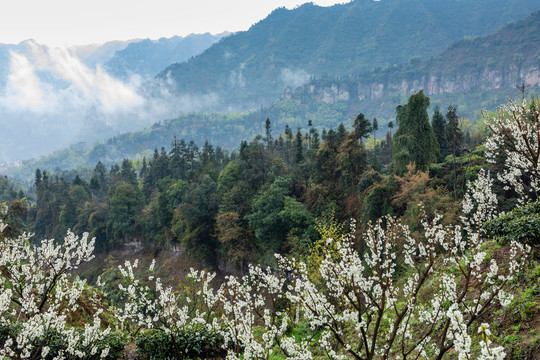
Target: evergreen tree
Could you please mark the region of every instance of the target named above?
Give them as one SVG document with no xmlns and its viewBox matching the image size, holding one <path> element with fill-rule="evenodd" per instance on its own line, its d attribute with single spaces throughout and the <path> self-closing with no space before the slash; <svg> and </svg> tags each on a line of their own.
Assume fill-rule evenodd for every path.
<svg viewBox="0 0 540 360">
<path fill-rule="evenodd" d="M 172 148 L 170 152 L 170 163 L 169 161 L 170 171 L 171 175 L 176 178 L 183 178 L 185 174 L 186 168 L 186 162 L 185 155 L 187 151 L 186 144 L 183 138 L 179 142 L 175 135 L 172 145 Z"/>
<path fill-rule="evenodd" d="M 430 99 L 421 90 L 416 94 L 412 95 L 406 105 L 401 105 L 396 108 L 396 117 L 399 127 L 394 136 L 394 157 L 395 169 L 399 175 L 406 171 L 406 167 L 410 162 L 415 163 L 417 170 L 425 171 L 433 160 L 435 160 L 439 146 L 429 120 L 427 109 L 430 103 Z"/>
<path fill-rule="evenodd" d="M 319 135 L 317 129 L 313 128 L 310 130 L 312 131 L 311 140 L 311 148 L 318 150 L 320 147 L 320 142 Z"/>
<path fill-rule="evenodd" d="M 143 179 L 147 174 L 148 170 L 146 159 L 146 157 L 143 157 L 143 159 L 141 169 L 139 173 L 139 178 Z"/>
<path fill-rule="evenodd" d="M 215 154 L 213 146 L 207 141 L 206 140 L 202 150 L 201 157 L 201 162 L 203 167 L 205 167 L 212 163 L 215 163 Z"/>
<path fill-rule="evenodd" d="M 95 167 L 93 172 L 100 184 L 102 184 L 105 182 L 106 170 L 104 164 L 100 161 L 99 160 Z"/>
<path fill-rule="evenodd" d="M 264 139 L 267 145 L 267 149 L 271 149 L 272 147 L 272 142 L 271 127 L 271 123 L 269 118 L 267 118 L 265 124 L 265 133 L 266 131 L 265 139 Z"/>
<path fill-rule="evenodd" d="M 347 131 L 342 121 L 338 127 L 336 134 L 337 134 L 337 140 L 340 145 L 342 141 L 344 141 L 347 136 Z"/>
<path fill-rule="evenodd" d="M 439 162 L 444 160 L 444 159 L 448 153 L 448 146 L 446 140 L 446 122 L 444 117 L 440 111 L 439 105 L 437 106 L 434 111 L 432 119 L 432 127 L 436 138 L 440 148 L 440 153 L 438 159 Z"/>
<path fill-rule="evenodd" d="M 362 143 L 363 138 L 367 138 L 371 132 L 372 130 L 372 125 L 369 119 L 365 118 L 364 114 L 360 113 L 355 119 L 353 123 L 354 135 L 354 137 Z"/>
<path fill-rule="evenodd" d="M 304 158 L 303 153 L 302 135 L 299 127 L 296 134 L 295 143 L 295 163 L 298 164 L 302 162 Z"/>
<path fill-rule="evenodd" d="M 42 174 L 39 168 L 35 170 L 35 184 L 36 190 L 41 184 L 42 178 Z"/>
<path fill-rule="evenodd" d="M 447 122 L 446 129 L 447 140 L 449 151 L 449 153 L 456 155 L 460 153 L 463 141 L 463 134 L 459 126 L 459 117 L 457 113 L 457 107 L 454 105 L 449 105 L 447 110 L 446 117 Z"/>
<path fill-rule="evenodd" d="M 289 163 L 291 163 L 292 157 L 292 146 L 293 134 L 288 124 L 287 123 L 285 128 L 286 140 L 286 161 Z"/>
</svg>

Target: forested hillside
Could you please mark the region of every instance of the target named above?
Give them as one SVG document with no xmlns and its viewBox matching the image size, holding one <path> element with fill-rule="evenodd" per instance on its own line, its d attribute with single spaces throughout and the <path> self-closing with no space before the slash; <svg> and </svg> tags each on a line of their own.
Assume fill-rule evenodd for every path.
<svg viewBox="0 0 540 360">
<path fill-rule="evenodd" d="M 309 2 L 293 9 L 279 8 L 247 30 L 226 36 L 205 34 L 167 39 L 117 42 L 67 49 L 41 45 L 32 40 L 0 47 L 0 347 L 0 360 L 174 360 L 197 359 L 256 360 L 540 360 L 540 2 L 534 0 L 356 0 L 324 8 Z M 171 2 L 166 6 L 144 7 L 144 20 L 157 8 L 157 21 L 179 26 L 176 9 L 193 9 L 195 3 Z M 61 149 L 40 158 L 18 161 L 39 147 Z M 112 3 L 101 9 L 95 1 L 91 6 L 112 16 Z M 120 9 L 121 15 L 134 14 L 135 6 Z M 128 23 L 113 15 L 114 26 Z M 138 21 L 135 30 L 148 29 Z M 219 11 L 220 20 L 230 20 Z"/>
<path fill-rule="evenodd" d="M 426 196 L 431 199 L 426 204 L 429 211 L 442 210 L 454 218 L 467 181 L 474 177 L 481 164 L 483 149 L 475 149 L 485 135 L 481 130 L 459 129 L 459 117 L 455 107 L 435 111 L 432 116 L 436 128 L 432 131 L 428 113 L 429 99 L 421 92 L 411 97 L 408 104 L 398 108 L 398 130 L 377 138 L 372 137 L 379 124 L 376 119 L 368 119 L 361 114 L 349 120 L 350 131 L 342 124 L 321 134 L 310 121 L 301 128 L 284 127 L 275 132 L 269 119 L 265 121 L 260 135 L 249 142 L 243 140 L 232 153 L 207 142 L 203 146 L 180 138 L 168 139 L 169 129 L 164 123 L 162 142 L 171 146 L 158 148 L 146 157 L 134 161 L 126 159 L 109 167 L 98 160 L 93 168 L 77 171 L 54 172 L 37 170 L 35 174 L 36 204 L 27 216 L 30 228 L 38 237 L 61 236 L 68 228 L 78 232 L 89 231 L 96 239 L 96 247 L 104 251 L 134 238 L 150 246 L 168 246 L 180 244 L 209 264 L 215 264 L 223 256 L 237 264 L 249 261 L 269 261 L 274 252 L 300 252 L 304 245 L 317 239 L 316 220 L 334 216 L 339 223 L 351 219 L 374 220 L 388 213 L 414 217 L 415 201 Z M 144 137 L 121 140 L 125 146 L 145 146 Z M 427 188 L 414 188 L 420 193 L 399 195 L 410 182 Z M 416 162 L 416 168 L 406 168 L 410 161 Z M 409 143 L 425 145 L 411 149 Z M 407 108 L 414 108 L 414 112 L 403 112 Z M 416 136 L 415 141 L 405 140 L 411 136 Z M 439 164 L 430 166 L 439 158 Z M 447 159 L 448 155 L 460 156 Z"/>
<path fill-rule="evenodd" d="M 265 19 L 254 25 L 247 31 L 232 35 L 186 63 L 172 65 L 159 74 L 160 79 L 170 78 L 175 81 L 173 90 L 179 93 L 203 94 L 214 93 L 222 97 L 220 108 L 225 109 L 231 105 L 257 109 L 261 104 L 267 104 L 277 97 L 286 86 L 299 86 L 313 75 L 348 75 L 383 67 L 403 64 L 416 56 L 425 59 L 442 51 L 452 42 L 467 36 L 485 35 L 495 31 L 503 24 L 523 18 L 540 6 L 533 1 L 524 0 L 502 1 L 444 1 L 440 0 L 380 1 L 359 0 L 326 8 L 307 4 L 292 10 L 277 9 Z"/>
<path fill-rule="evenodd" d="M 324 77 L 312 80 L 303 86 L 285 93 L 284 97 L 306 104 L 317 103 L 341 103 L 355 110 L 361 109 L 365 112 L 386 118 L 392 116 L 393 108 L 405 97 L 420 90 L 431 96 L 434 102 L 453 102 L 459 104 L 461 114 L 470 118 L 475 118 L 474 112 L 483 107 L 493 109 L 507 98 L 517 97 L 521 91 L 519 87 L 524 84 L 529 96 L 537 93 L 540 79 L 540 12 L 536 12 L 524 19 L 504 26 L 494 34 L 478 37 L 468 37 L 453 43 L 443 52 L 426 60 L 414 57 L 406 64 L 372 71 L 353 76 Z"/>
<path fill-rule="evenodd" d="M 355 76 L 324 77 L 310 80 L 305 86 L 294 88 L 286 87 L 280 100 L 267 107 L 251 112 L 210 113 L 206 112 L 183 114 L 173 119 L 161 121 L 142 131 L 122 134 L 103 142 L 88 146 L 75 145 L 37 160 L 25 161 L 23 167 L 10 169 L 5 173 L 22 180 L 31 180 L 34 167 L 51 170 L 58 168 L 65 169 L 90 166 L 99 161 L 109 165 L 126 157 L 143 157 L 151 149 L 171 142 L 174 136 L 201 144 L 207 140 L 226 149 L 237 147 L 240 141 L 251 139 L 264 128 L 264 119 L 270 118 L 274 125 L 274 136 L 288 124 L 292 128 L 303 127 L 310 120 L 319 131 L 336 127 L 343 121 L 349 127 L 349 120 L 360 111 L 371 117 L 378 117 L 380 128 L 378 135 L 383 137 L 390 122 L 394 122 L 396 106 L 414 92 L 423 89 L 431 96 L 432 110 L 436 104 L 444 108 L 451 104 L 458 104 L 457 111 L 461 116 L 469 119 L 472 126 L 478 118 L 482 109 L 492 111 L 507 99 L 521 96 L 520 86 L 525 85 L 523 89 L 526 97 L 534 96 L 539 91 L 540 75 L 540 36 L 540 12 L 536 12 L 527 18 L 507 25 L 492 35 L 461 40 L 452 44 L 442 53 L 425 61 L 415 58 L 405 65 L 383 70 L 375 70 Z"/>
<path fill-rule="evenodd" d="M 0 181 L 0 194 L 11 203 L 0 207 L 0 264 L 2 271 L 0 350 L 20 354 L 26 349 L 45 356 L 74 352 L 112 360 L 135 349 L 140 358 L 224 357 L 226 353 L 240 356 L 254 350 L 260 359 L 289 358 L 334 358 L 330 351 L 360 359 L 376 353 L 389 360 L 406 353 L 437 359 L 454 359 L 456 355 L 494 359 L 534 359 L 539 350 L 538 243 L 540 239 L 538 101 L 513 103 L 496 114 L 484 114 L 487 128 L 469 129 L 462 127 L 454 105 L 428 113 L 430 99 L 421 90 L 396 108 L 397 130 L 380 139 L 370 138 L 379 123 L 360 114 L 352 119 L 350 132 L 343 125 L 320 134 L 309 122 L 304 129 L 287 127 L 276 137 L 272 135 L 272 122 L 267 119 L 263 134 L 239 144 L 239 150 L 229 153 L 206 142 L 200 149 L 195 143 L 176 138 L 169 149 L 156 149 L 150 158 L 134 162 L 128 159 L 107 169 L 100 161 L 93 169 L 53 173 L 35 170 L 36 201 L 32 203 L 7 179 Z M 198 266 L 220 270 L 235 269 L 245 277 L 225 277 L 212 286 L 215 274 L 193 270 L 179 283 L 171 275 L 181 255 L 196 260 Z M 92 259 L 93 249 L 109 255 L 91 268 L 81 270 L 92 286 L 67 274 Z M 137 261 L 124 261 L 126 244 L 145 246 L 143 270 Z M 51 327 L 28 331 L 43 314 L 59 316 Z M 36 245 L 38 239 L 62 236 L 68 231 L 61 245 L 46 241 Z M 22 293 L 37 310 L 32 312 L 20 306 Z M 19 309 L 23 319 L 19 325 L 11 308 Z M 90 233 L 78 238 L 68 230 Z M 25 229 L 36 233 L 33 239 L 24 234 Z M 82 304 L 80 310 L 65 304 Z M 66 290 L 56 297 L 54 289 Z"/>
</svg>

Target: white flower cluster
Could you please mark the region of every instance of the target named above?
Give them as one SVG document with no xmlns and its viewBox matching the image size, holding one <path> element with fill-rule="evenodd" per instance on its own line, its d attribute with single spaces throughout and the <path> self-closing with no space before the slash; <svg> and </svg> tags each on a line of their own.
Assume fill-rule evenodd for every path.
<svg viewBox="0 0 540 360">
<path fill-rule="evenodd" d="M 66 342 L 67 348 L 58 352 L 57 359 L 74 358 L 82 358 L 89 354 L 94 354 L 98 351 L 95 342 L 107 335 L 110 330 L 101 330 L 100 311 L 96 311 L 91 322 L 86 323 L 81 332 L 75 330 L 68 322 L 68 317 L 79 308 L 78 302 L 85 286 L 85 281 L 70 276 L 70 272 L 82 263 L 93 259 L 94 240 L 89 240 L 86 233 L 80 238 L 69 231 L 62 244 L 58 244 L 53 240 L 43 240 L 38 247 L 30 242 L 30 236 L 26 234 L 16 239 L 4 238 L 0 242 L 0 325 L 17 329 L 16 334 L 7 337 L 0 351 L 0 357 L 27 359 L 41 358 L 49 354 L 50 348 L 44 344 L 44 339 L 56 334 Z M 100 355 L 103 359 L 107 355 L 108 349 L 104 349 Z M 5 226 L 0 220 L 0 229 Z"/>
<path fill-rule="evenodd" d="M 486 158 L 493 163 L 502 162 L 504 169 L 497 174 L 498 179 L 504 183 L 507 189 L 514 189 L 520 196 L 520 202 L 523 204 L 532 197 L 538 198 L 540 194 L 540 103 L 536 99 L 529 103 L 524 98 L 521 103 L 511 101 L 509 106 L 501 106 L 495 117 L 489 118 L 488 114 L 484 112 L 484 120 L 493 133 L 486 143 Z"/>
<path fill-rule="evenodd" d="M 336 252 L 327 252 L 318 270 L 322 283 L 312 281 L 305 263 L 277 256 L 278 270 L 265 269 L 251 265 L 247 275 L 241 278 L 231 276 L 216 290 L 209 285 L 214 275 L 192 271 L 191 276 L 201 285 L 196 295 L 204 309 L 182 305 L 172 289 L 163 289 L 160 279 L 155 280 L 156 299 L 152 297 L 149 288 L 140 285 L 133 275 L 133 266 L 128 263 L 120 270 L 130 283 L 124 290 L 130 298 L 123 312 L 125 318 L 147 328 L 163 325 L 165 331 L 183 326 L 204 325 L 222 335 L 229 350 L 227 359 L 269 359 L 273 351 L 279 351 L 289 359 L 311 359 L 324 353 L 329 359 L 386 359 L 425 358 L 430 354 L 441 359 L 451 348 L 457 352 L 460 359 L 471 359 L 472 337 L 478 320 L 495 305 L 508 306 L 513 297 L 503 290 L 521 267 L 529 248 L 515 242 L 511 244 L 508 257 L 504 262 L 487 258 L 482 223 L 496 215 L 496 199 L 490 189 L 492 182 L 488 174 L 481 172 L 478 179 L 470 185 L 464 201 L 462 223 L 448 228 L 441 224 L 441 215 L 429 220 L 424 214 L 422 237 L 414 237 L 407 227 L 393 217 L 386 217 L 368 226 L 363 239 L 365 246 L 363 254 L 355 250 L 353 236 L 326 240 Z M 307 323 L 318 337 L 308 339 L 291 337 L 286 330 L 299 321 Z M 500 359 L 504 357 L 504 349 L 493 345 L 486 336 L 480 345 L 482 359 Z M 397 281 L 397 271 L 408 275 L 405 281 Z M 487 325 L 481 325 L 482 335 L 489 332 Z"/>
<path fill-rule="evenodd" d="M 157 328 L 167 332 L 173 332 L 197 325 L 207 326 L 209 330 L 213 330 L 212 318 L 219 299 L 219 292 L 216 294 L 210 284 L 215 275 L 204 271 L 198 272 L 192 270 L 189 276 L 201 285 L 193 298 L 180 294 L 171 287 L 164 287 L 161 279 L 153 276 L 155 261 L 152 261 L 149 269 L 151 274 L 148 278 L 148 282 L 152 283 L 152 288 L 135 278 L 134 271 L 138 266 L 137 259 L 132 265 L 128 260 L 119 269 L 122 275 L 128 282 L 127 286 L 120 284 L 119 289 L 125 294 L 125 304 L 123 308 L 118 309 L 118 317 L 123 325 L 135 325 L 138 329 L 142 328 L 149 329 Z M 201 311 L 202 307 L 206 311 Z M 203 304 L 199 304 L 202 300 Z"/>
</svg>

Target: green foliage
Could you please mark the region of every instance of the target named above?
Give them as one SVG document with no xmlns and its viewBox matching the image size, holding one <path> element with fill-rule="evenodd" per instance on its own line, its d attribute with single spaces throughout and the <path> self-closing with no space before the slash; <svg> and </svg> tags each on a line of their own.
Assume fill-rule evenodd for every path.
<svg viewBox="0 0 540 360">
<path fill-rule="evenodd" d="M 94 355 L 88 355 L 82 358 L 84 360 L 115 360 L 121 357 L 124 353 L 124 348 L 127 343 L 127 338 L 125 334 L 118 332 L 112 332 L 97 342 L 92 343 L 88 346 L 94 347 L 95 346 L 97 350 Z M 53 331 L 50 331 L 44 339 L 35 339 L 36 349 L 40 349 L 45 346 L 49 347 L 49 351 L 46 357 L 41 357 L 42 360 L 49 360 L 56 359 L 59 355 L 61 351 L 65 351 L 69 345 L 67 339 Z M 9 336 L 16 339 L 18 333 L 22 330 L 21 326 L 0 324 L 0 346 L 2 346 Z M 101 355 L 102 351 L 107 347 L 109 348 L 108 355 L 102 358 Z M 82 333 L 81 329 L 76 328 L 75 331 Z M 82 345 L 80 343 L 78 349 L 83 350 Z"/>
<path fill-rule="evenodd" d="M 141 359 L 154 360 L 187 359 L 199 358 L 202 359 L 223 357 L 226 350 L 222 349 L 223 340 L 220 336 L 212 332 L 210 332 L 205 328 L 201 327 L 199 328 L 194 328 L 168 333 L 158 330 L 146 330 L 139 334 L 136 339 L 137 351 Z"/>
<path fill-rule="evenodd" d="M 4 177 L 0 176 L 0 201 L 9 202 L 18 198 L 18 196 L 20 200 L 23 197 L 19 197 L 19 194 L 25 195 L 20 191 L 22 190 L 20 186 L 5 176 Z"/>
<path fill-rule="evenodd" d="M 401 174 L 406 171 L 406 167 L 410 162 L 415 163 L 417 169 L 422 171 L 426 170 L 431 162 L 435 160 L 439 147 L 435 134 L 430 124 L 427 109 L 430 103 L 430 99 L 421 90 L 416 94 L 412 95 L 406 105 L 401 105 L 396 108 L 397 119 L 399 128 L 394 135 L 394 160 L 397 173 Z"/>
<path fill-rule="evenodd" d="M 121 183 L 109 191 L 110 207 L 108 225 L 111 229 L 113 238 L 115 242 L 125 241 L 128 237 L 133 235 L 135 231 L 135 227 L 134 227 L 138 213 L 142 205 L 142 196 L 138 187 L 127 183 Z"/>
<path fill-rule="evenodd" d="M 509 212 L 489 221 L 485 225 L 485 229 L 488 234 L 502 243 L 507 244 L 514 240 L 520 242 L 527 243 L 533 247 L 540 245 L 540 201 L 536 201 L 521 207 L 518 207 Z"/>
<path fill-rule="evenodd" d="M 287 232 L 287 227 L 278 213 L 284 210 L 285 202 L 285 196 L 289 193 L 289 189 L 292 183 L 292 179 L 288 177 L 278 177 L 270 186 L 267 190 L 260 193 L 253 199 L 252 208 L 252 213 L 245 217 L 250 226 L 254 231 L 257 242 L 257 246 L 265 253 L 275 253 L 281 251 L 282 242 Z"/>
<path fill-rule="evenodd" d="M 438 106 L 437 106 L 434 111 L 431 124 L 436 138 L 440 148 L 440 153 L 438 157 L 438 160 L 444 159 L 447 154 L 446 128 L 447 124 L 445 119 L 440 110 Z"/>
<path fill-rule="evenodd" d="M 365 221 L 374 221 L 379 218 L 386 215 L 394 215 L 394 211 L 391 202 L 391 200 L 397 189 L 398 184 L 393 176 L 387 178 L 381 183 L 375 183 L 364 192 L 364 196 L 362 213 Z"/>
</svg>

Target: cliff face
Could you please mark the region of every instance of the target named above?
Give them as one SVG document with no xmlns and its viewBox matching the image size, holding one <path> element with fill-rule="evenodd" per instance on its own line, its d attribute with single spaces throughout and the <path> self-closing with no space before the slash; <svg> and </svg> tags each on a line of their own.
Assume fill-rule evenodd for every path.
<svg viewBox="0 0 540 360">
<path fill-rule="evenodd" d="M 514 66 L 499 70 L 483 69 L 479 71 L 448 74 L 436 74 L 430 73 L 411 78 L 405 78 L 400 81 L 375 82 L 368 82 L 358 81 L 357 86 L 358 101 L 369 99 L 376 99 L 392 95 L 409 96 L 421 90 L 428 95 L 438 95 L 464 93 L 515 87 L 521 85 L 523 81 L 527 86 L 540 86 L 540 67 L 531 66 L 523 69 Z M 326 95 L 315 98 L 327 102 L 335 102 L 339 100 L 334 91 L 339 85 L 333 84 L 329 87 L 308 91 L 310 93 L 322 93 Z M 351 90 L 342 90 L 343 93 Z"/>
</svg>

